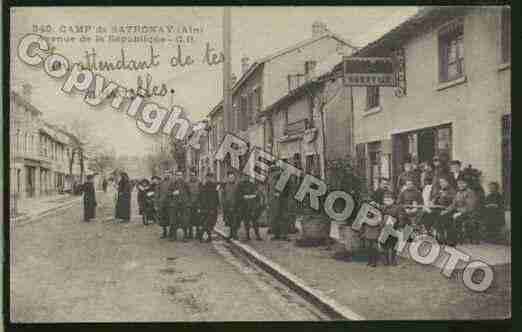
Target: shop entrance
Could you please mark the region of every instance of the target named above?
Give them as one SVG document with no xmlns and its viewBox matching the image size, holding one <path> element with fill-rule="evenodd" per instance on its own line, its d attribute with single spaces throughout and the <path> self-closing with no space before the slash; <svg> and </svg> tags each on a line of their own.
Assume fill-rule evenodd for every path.
<svg viewBox="0 0 522 332">
<path fill-rule="evenodd" d="M 435 155 L 445 153 L 451 161 L 452 141 L 451 124 L 434 127 L 424 128 L 412 131 L 396 134 L 392 136 L 393 151 L 392 155 L 393 165 L 393 181 L 395 184 L 399 175 L 403 170 L 403 166 L 406 161 L 410 161 L 418 164 L 424 162 L 431 161 Z"/>
<path fill-rule="evenodd" d="M 436 151 L 436 130 L 432 129 L 426 129 L 428 130 L 423 130 L 418 133 L 418 159 L 419 163 L 424 162 L 431 161 L 435 155 Z"/>
</svg>

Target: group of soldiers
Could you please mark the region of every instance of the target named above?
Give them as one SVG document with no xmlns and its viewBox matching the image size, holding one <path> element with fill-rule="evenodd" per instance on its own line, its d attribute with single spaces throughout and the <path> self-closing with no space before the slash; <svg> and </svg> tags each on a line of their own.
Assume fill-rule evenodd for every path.
<svg viewBox="0 0 522 332">
<path fill-rule="evenodd" d="M 201 182 L 195 172 L 191 172 L 188 180 L 185 180 L 184 173 L 180 171 L 165 173 L 163 179 L 156 176 L 152 177 L 151 182 L 143 179 L 138 185 L 138 203 L 144 224 L 155 223 L 161 226 L 163 231 L 161 237 L 173 241 L 177 240 L 178 230 L 183 231 L 182 241 L 195 239 L 208 242 L 212 241 L 211 233 L 217 221 L 218 211 L 222 210 L 225 224 L 229 229 L 229 239 L 238 239 L 238 231 L 243 223 L 247 240 L 251 240 L 251 229 L 256 240 L 262 240 L 259 228 L 259 220 L 267 206 L 273 240 L 288 240 L 288 234 L 290 226 L 290 216 L 288 212 L 289 190 L 277 191 L 274 186 L 281 171 L 277 168 L 272 168 L 268 194 L 264 195 L 263 186 L 247 175 L 243 174 L 239 175 L 233 171 L 228 172 L 223 182 L 214 181 L 214 174 L 208 172 Z"/>
</svg>

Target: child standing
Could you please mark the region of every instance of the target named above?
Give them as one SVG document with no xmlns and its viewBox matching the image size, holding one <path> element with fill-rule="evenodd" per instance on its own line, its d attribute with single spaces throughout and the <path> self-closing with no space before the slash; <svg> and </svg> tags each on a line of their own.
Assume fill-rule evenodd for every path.
<svg viewBox="0 0 522 332">
<path fill-rule="evenodd" d="M 375 267 L 377 266 L 379 256 L 378 239 L 383 225 L 382 220 L 379 224 L 375 226 L 371 226 L 366 223 L 363 224 L 361 231 L 362 238 L 365 240 L 365 244 L 368 250 L 368 266 Z"/>
<path fill-rule="evenodd" d="M 392 192 L 387 192 L 384 196 L 384 207 L 383 211 L 384 221 L 384 226 L 387 224 L 391 224 L 395 230 L 398 230 L 404 222 L 407 217 L 404 210 L 401 206 L 396 204 Z M 395 246 L 397 242 L 397 238 L 390 235 L 382 245 L 384 252 L 385 261 L 385 265 L 397 265 L 397 259 L 396 255 Z"/>
</svg>

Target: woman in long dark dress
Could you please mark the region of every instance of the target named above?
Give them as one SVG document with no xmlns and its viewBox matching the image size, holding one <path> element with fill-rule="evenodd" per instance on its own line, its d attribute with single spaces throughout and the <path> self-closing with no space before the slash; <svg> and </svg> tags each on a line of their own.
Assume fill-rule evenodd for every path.
<svg viewBox="0 0 522 332">
<path fill-rule="evenodd" d="M 119 182 L 118 187 L 117 199 L 115 215 L 116 219 L 122 219 L 122 222 L 129 222 L 130 220 L 131 189 L 132 189 L 127 173 L 122 172 L 120 176 L 121 178 Z"/>
<path fill-rule="evenodd" d="M 94 182 L 94 175 L 88 175 L 87 180 L 82 187 L 83 197 L 84 217 L 84 221 L 87 222 L 96 217 L 96 208 L 97 204 L 95 195 Z"/>
</svg>

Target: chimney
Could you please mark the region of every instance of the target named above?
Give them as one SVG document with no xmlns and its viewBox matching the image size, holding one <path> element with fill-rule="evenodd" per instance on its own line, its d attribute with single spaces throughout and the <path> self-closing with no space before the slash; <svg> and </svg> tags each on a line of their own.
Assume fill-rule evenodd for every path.
<svg viewBox="0 0 522 332">
<path fill-rule="evenodd" d="M 328 31 L 327 25 L 323 22 L 319 21 L 315 21 L 312 26 L 312 37 L 315 38 L 325 34 L 329 32 Z"/>
<path fill-rule="evenodd" d="M 241 58 L 241 73 L 242 75 L 248 70 L 249 66 L 249 58 L 245 56 Z"/>
<path fill-rule="evenodd" d="M 26 102 L 31 102 L 31 97 L 32 87 L 31 85 L 26 83 L 22 85 L 22 96 Z"/>
<path fill-rule="evenodd" d="M 234 74 L 231 75 L 230 83 L 230 87 L 233 87 L 237 81 L 237 76 Z"/>
</svg>

